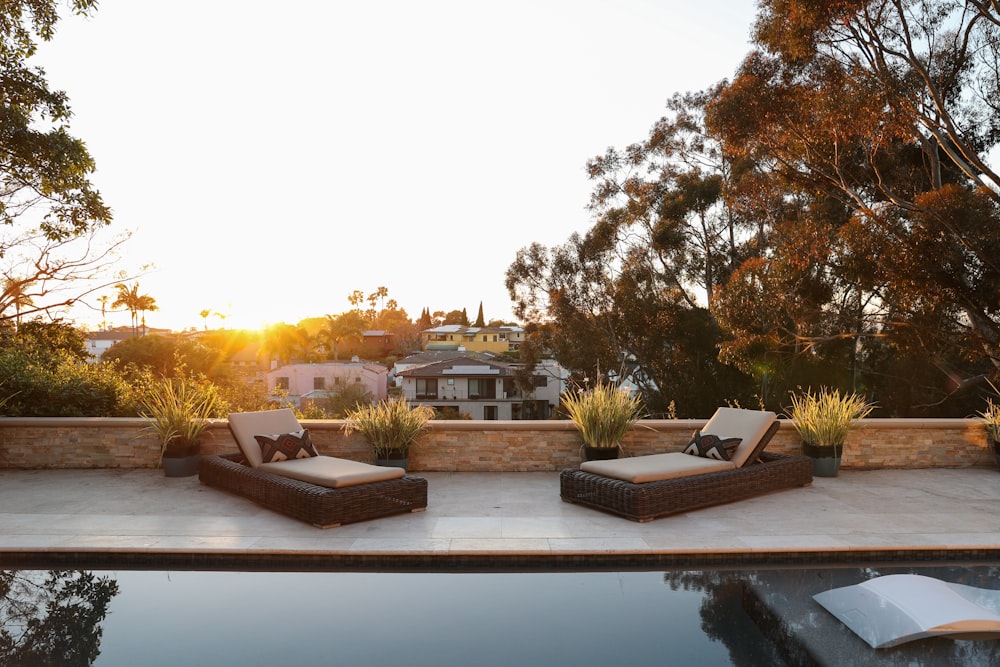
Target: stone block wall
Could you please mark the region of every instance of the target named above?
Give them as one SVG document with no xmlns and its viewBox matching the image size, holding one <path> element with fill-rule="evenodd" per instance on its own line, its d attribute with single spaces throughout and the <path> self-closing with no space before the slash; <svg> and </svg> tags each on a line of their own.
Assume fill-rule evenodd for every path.
<svg viewBox="0 0 1000 667">
<path fill-rule="evenodd" d="M 570 421 L 435 421 L 409 457 L 412 471 L 556 471 L 579 464 L 581 441 Z M 157 465 L 160 450 L 154 436 L 142 433 L 145 423 L 139 418 L 0 418 L 0 468 L 149 468 Z M 906 420 L 900 419 L 869 419 L 858 423 L 847 438 L 842 469 L 995 466 L 994 459 L 977 419 Z M 680 450 L 704 420 L 645 420 L 633 429 L 622 444 L 629 455 L 637 455 Z M 315 420 L 303 422 L 321 454 L 363 461 L 371 460 L 370 448 L 361 435 L 344 436 L 342 420 Z M 203 447 L 204 453 L 231 453 L 237 449 L 224 419 L 210 425 Z M 799 453 L 799 441 L 792 424 L 783 422 L 767 451 Z"/>
</svg>

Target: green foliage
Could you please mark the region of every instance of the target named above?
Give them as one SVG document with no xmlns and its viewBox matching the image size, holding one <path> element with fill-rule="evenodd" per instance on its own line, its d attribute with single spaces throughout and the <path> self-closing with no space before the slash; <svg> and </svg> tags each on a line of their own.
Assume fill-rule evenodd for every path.
<svg viewBox="0 0 1000 667">
<path fill-rule="evenodd" d="M 336 391 L 329 391 L 326 398 L 313 399 L 314 406 L 305 416 L 305 418 L 328 419 L 338 419 L 347 418 L 350 413 L 372 402 L 372 396 L 362 383 L 348 383 Z"/>
<path fill-rule="evenodd" d="M 118 583 L 109 577 L 99 577 L 90 572 L 72 571 L 54 571 L 0 570 L 0 653 L 0 663 L 9 667 L 32 667 L 44 665 L 93 665 L 99 656 L 102 633 L 101 623 L 107 615 L 110 602 L 119 592 Z"/>
<path fill-rule="evenodd" d="M 589 446 L 610 448 L 619 446 L 623 438 L 631 428 L 644 414 L 643 404 L 640 398 L 609 383 L 598 383 L 590 389 L 569 391 L 563 396 L 562 404 L 568 415 L 578 429 L 585 444 Z"/>
<path fill-rule="evenodd" d="M 816 394 L 809 390 L 802 394 L 791 394 L 792 404 L 787 413 L 803 442 L 811 445 L 823 447 L 842 446 L 852 423 L 856 420 L 866 418 L 876 406 L 857 394 L 841 394 L 840 390 L 822 387 Z"/>
<path fill-rule="evenodd" d="M 434 410 L 424 405 L 412 406 L 404 399 L 393 399 L 363 406 L 348 412 L 344 433 L 360 432 L 371 444 L 377 457 L 384 456 L 392 449 L 407 451 L 426 430 L 428 421 L 434 417 Z"/>
<path fill-rule="evenodd" d="M 6 413 L 12 416 L 127 416 L 136 414 L 136 385 L 126 380 L 122 373 L 110 365 L 83 362 L 85 356 L 82 333 L 63 323 L 35 322 L 22 324 L 16 331 L 11 327 L 0 327 L 0 382 L 8 399 Z"/>
<path fill-rule="evenodd" d="M 186 379 L 165 379 L 153 386 L 142 399 L 140 415 L 150 423 L 145 431 L 155 433 L 161 444 L 161 456 L 177 457 L 197 453 L 201 437 L 211 418 L 218 416 L 218 399 L 213 385 L 202 386 Z"/>
</svg>

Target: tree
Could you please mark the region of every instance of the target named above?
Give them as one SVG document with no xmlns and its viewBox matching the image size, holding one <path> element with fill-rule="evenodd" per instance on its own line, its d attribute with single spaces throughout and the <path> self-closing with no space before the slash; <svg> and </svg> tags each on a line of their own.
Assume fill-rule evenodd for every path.
<svg viewBox="0 0 1000 667">
<path fill-rule="evenodd" d="M 40 41 L 49 41 L 54 36 L 60 13 L 55 0 L 15 0 L 3 3 L 0 13 L 0 107 L 3 130 L 0 136 L 0 223 L 0 275 L 21 285 L 15 304 L 6 293 L 0 300 L 0 321 L 47 312 L 73 304 L 114 281 L 102 280 L 114 260 L 114 254 L 126 237 L 105 244 L 97 240 L 96 233 L 111 223 L 111 212 L 89 180 L 96 166 L 84 143 L 69 133 L 70 106 L 65 92 L 50 89 L 43 70 L 28 64 Z M 75 14 L 92 15 L 97 0 L 70 0 L 66 4 Z"/>
<path fill-rule="evenodd" d="M 808 250 L 808 236 L 820 232 L 827 253 L 817 265 L 830 290 L 830 305 L 837 304 L 837 328 L 814 332 L 788 331 L 804 349 L 850 337 L 859 358 L 879 339 L 888 337 L 905 357 L 927 357 L 944 369 L 955 358 L 965 356 L 968 372 L 977 372 L 976 359 L 1000 366 L 1000 177 L 986 156 L 1000 143 L 1000 42 L 997 38 L 1000 10 L 996 3 L 901 0 L 816 3 L 799 0 L 763 1 L 754 32 L 759 48 L 745 59 L 735 80 L 709 109 L 709 127 L 720 137 L 731 160 L 751 160 L 763 176 L 814 202 L 810 208 L 840 206 L 845 215 L 782 228 L 783 241 Z M 787 260 L 802 265 L 802 255 Z"/>
<path fill-rule="evenodd" d="M 455 324 L 463 326 L 469 326 L 469 321 L 464 307 L 462 310 L 453 310 L 443 315 L 443 319 L 442 324 Z"/>
<path fill-rule="evenodd" d="M 114 286 L 118 291 L 116 298 L 112 304 L 112 308 L 123 307 L 129 311 L 131 316 L 133 333 L 138 335 L 139 321 L 139 314 L 142 313 L 143 334 L 145 334 L 145 311 L 158 309 L 152 296 L 139 293 L 139 284 L 137 280 L 130 286 L 120 282 Z"/>
<path fill-rule="evenodd" d="M 352 310 L 338 315 L 326 315 L 326 325 L 318 335 L 318 339 L 327 349 L 331 358 L 339 361 L 339 351 L 345 342 L 352 342 L 361 343 L 362 333 L 365 329 L 365 323 L 359 311 Z"/>
<path fill-rule="evenodd" d="M 95 416 L 132 416 L 136 414 L 135 389 L 116 368 L 110 365 L 88 363 L 82 331 L 64 322 L 46 322 L 36 318 L 23 324 L 15 330 L 12 325 L 0 323 L 0 385 L 5 395 L 13 394 L 5 407 L 5 412 L 13 416 L 61 416 L 72 417 Z"/>
<path fill-rule="evenodd" d="M 111 601 L 119 592 L 118 583 L 109 577 L 99 577 L 90 572 L 56 571 L 0 570 L 0 662 L 6 665 L 18 666 L 62 664 L 67 665 L 92 665 L 99 657 L 102 634 L 101 623 L 107 615 Z"/>
<path fill-rule="evenodd" d="M 418 330 L 422 331 L 433 327 L 434 325 L 429 309 L 426 307 L 422 310 L 421 315 L 416 324 Z"/>
<path fill-rule="evenodd" d="M 596 219 L 585 235 L 574 234 L 566 243 L 551 249 L 536 244 L 521 250 L 506 273 L 506 282 L 517 316 L 528 323 L 528 338 L 540 338 L 532 344 L 551 351 L 563 366 L 576 370 L 591 381 L 604 380 L 609 372 L 640 384 L 650 411 L 666 413 L 671 400 L 683 416 L 708 416 L 721 399 L 745 400 L 747 377 L 719 362 L 716 349 L 724 336 L 709 310 L 716 292 L 742 260 L 760 251 L 749 220 L 738 216 L 730 204 L 731 166 L 703 127 L 704 109 L 719 91 L 719 87 L 700 93 L 674 96 L 668 103 L 669 114 L 656 123 L 647 140 L 622 150 L 610 149 L 587 164 L 594 185 L 590 208 Z"/>
<path fill-rule="evenodd" d="M 481 328 L 486 326 L 483 310 L 483 305 L 481 301 L 479 305 L 478 314 L 476 320 L 473 326 Z"/>
<path fill-rule="evenodd" d="M 8 307 L 14 307 L 14 316 L 15 326 L 19 326 L 21 321 L 21 314 L 23 309 L 35 305 L 27 289 L 28 285 L 26 281 L 9 277 L 4 279 L 3 287 L 3 291 L 0 295 L 0 304 L 6 304 L 6 306 L 0 308 L 0 310 L 4 310 Z"/>
</svg>

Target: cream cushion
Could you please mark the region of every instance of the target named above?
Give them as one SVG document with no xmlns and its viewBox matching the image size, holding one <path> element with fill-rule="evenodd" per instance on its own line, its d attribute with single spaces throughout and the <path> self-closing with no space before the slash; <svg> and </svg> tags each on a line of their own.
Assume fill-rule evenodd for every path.
<svg viewBox="0 0 1000 667">
<path fill-rule="evenodd" d="M 748 462 L 753 455 L 759 443 L 777 418 L 774 412 L 721 407 L 716 412 L 701 430 L 701 434 L 713 434 L 723 439 L 728 438 L 740 438 L 741 442 L 730 458 L 736 467 L 741 467 Z"/>
<path fill-rule="evenodd" d="M 723 461 L 696 456 L 680 452 L 665 453 L 612 460 L 592 461 L 581 463 L 580 470 L 633 483 L 645 483 L 734 469 L 736 465 L 731 461 Z"/>
<path fill-rule="evenodd" d="M 303 429 L 291 409 L 283 409 L 229 414 L 228 421 L 230 429 L 240 450 L 252 468 L 258 468 L 263 462 L 262 451 L 254 436 L 259 435 L 270 435 L 295 432 Z"/>
<path fill-rule="evenodd" d="M 259 470 L 330 488 L 339 488 L 400 478 L 405 475 L 404 469 L 397 467 L 387 467 L 377 466 L 351 460 L 325 456 L 304 458 L 264 463 L 259 466 Z"/>
</svg>

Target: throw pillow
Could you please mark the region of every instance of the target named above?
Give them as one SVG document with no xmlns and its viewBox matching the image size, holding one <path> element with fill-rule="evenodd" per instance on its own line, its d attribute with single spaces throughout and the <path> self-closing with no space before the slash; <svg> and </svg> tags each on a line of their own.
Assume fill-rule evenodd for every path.
<svg viewBox="0 0 1000 667">
<path fill-rule="evenodd" d="M 254 437 L 261 449 L 263 462 L 266 463 L 318 456 L 318 452 L 312 443 L 307 428 L 300 431 L 282 434 L 266 435 L 255 435 Z"/>
<path fill-rule="evenodd" d="M 724 439 L 712 434 L 703 434 L 697 430 L 692 439 L 682 452 L 701 457 L 725 461 L 731 460 L 731 455 L 738 447 L 741 442 L 741 438 L 728 438 Z"/>
</svg>

